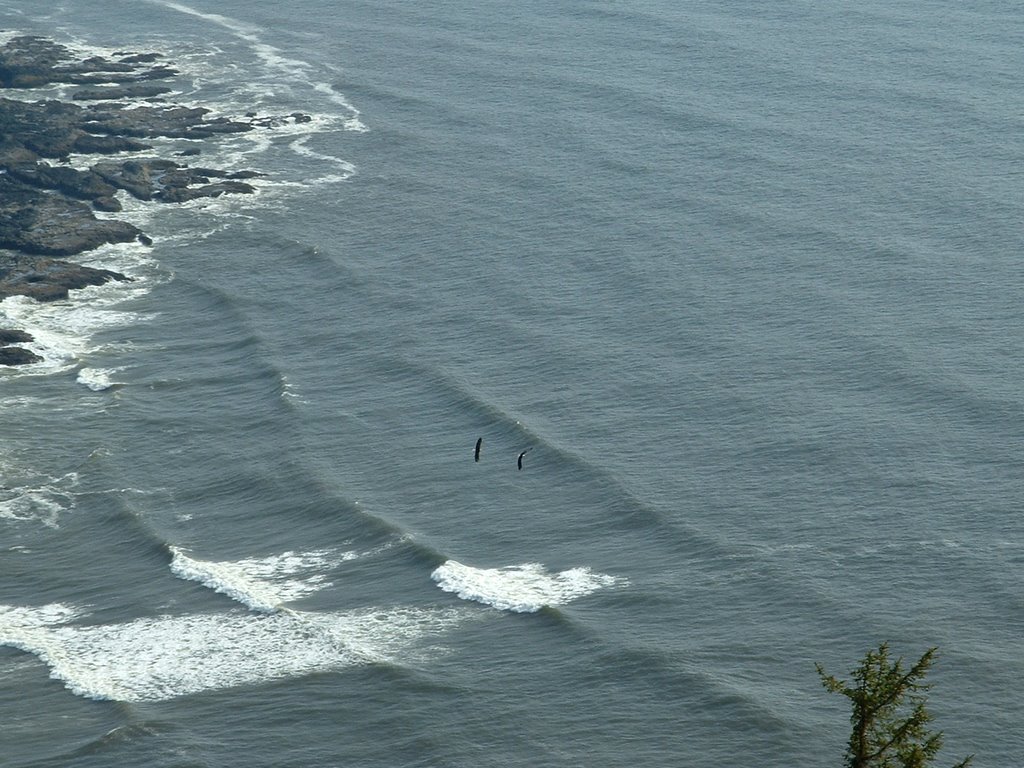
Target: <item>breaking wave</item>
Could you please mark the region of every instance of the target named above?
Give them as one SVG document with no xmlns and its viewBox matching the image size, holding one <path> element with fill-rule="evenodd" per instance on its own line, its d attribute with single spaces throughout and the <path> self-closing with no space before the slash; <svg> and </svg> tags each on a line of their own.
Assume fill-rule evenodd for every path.
<svg viewBox="0 0 1024 768">
<path fill-rule="evenodd" d="M 455 594 L 462 599 L 476 601 L 499 609 L 522 613 L 533 613 L 545 607 L 564 604 L 604 588 L 624 583 L 621 578 L 594 572 L 584 566 L 551 574 L 542 564 L 532 563 L 487 569 L 468 566 L 454 560 L 450 560 L 434 570 L 431 576 L 442 590 Z"/>
<path fill-rule="evenodd" d="M 254 611 L 270 613 L 280 610 L 285 602 L 297 600 L 331 584 L 320 571 L 359 556 L 354 552 L 334 552 L 326 550 L 302 553 L 288 552 L 262 558 L 250 558 L 234 561 L 205 561 L 189 557 L 179 548 L 171 546 L 172 560 L 170 569 L 179 578 L 198 582 L 245 605 Z"/>
<path fill-rule="evenodd" d="M 82 614 L 73 607 L 55 603 L 37 608 L 0 606 L 0 643 L 34 654 L 50 667 L 50 676 L 81 697 L 131 702 L 164 700 L 215 689 L 256 684 L 271 680 L 337 670 L 357 664 L 401 662 L 423 636 L 443 631 L 459 619 L 453 610 L 379 609 L 320 614 L 286 611 L 270 614 L 234 613 L 152 617 L 117 624 L 76 626 L 70 623 Z"/>
</svg>

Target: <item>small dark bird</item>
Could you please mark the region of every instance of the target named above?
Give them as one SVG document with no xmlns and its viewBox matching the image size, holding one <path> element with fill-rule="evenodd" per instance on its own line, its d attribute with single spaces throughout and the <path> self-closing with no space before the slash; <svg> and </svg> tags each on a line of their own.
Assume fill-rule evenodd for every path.
<svg viewBox="0 0 1024 768">
<path fill-rule="evenodd" d="M 521 471 L 523 467 L 523 458 L 530 449 L 529 448 L 519 453 L 517 460 L 517 468 Z"/>
<path fill-rule="evenodd" d="M 482 443 L 482 437 L 476 441 L 474 455 L 474 461 L 479 462 L 480 455 Z"/>
</svg>

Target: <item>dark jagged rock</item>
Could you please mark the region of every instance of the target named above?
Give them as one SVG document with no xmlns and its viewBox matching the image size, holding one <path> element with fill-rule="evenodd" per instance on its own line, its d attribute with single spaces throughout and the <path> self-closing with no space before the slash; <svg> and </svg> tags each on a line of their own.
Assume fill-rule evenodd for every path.
<svg viewBox="0 0 1024 768">
<path fill-rule="evenodd" d="M 125 222 L 107 219 L 96 219 L 89 207 L 80 201 L 34 188 L 14 178 L 9 174 L 1 174 L 0 179 L 0 247 L 21 251 L 28 254 L 57 255 L 73 255 L 105 244 L 127 242 L 138 239 L 141 232 L 134 226 Z"/>
<path fill-rule="evenodd" d="M 13 329 L 0 329 L 0 346 L 5 346 L 17 343 L 25 343 L 33 341 L 34 337 L 26 331 Z"/>
<path fill-rule="evenodd" d="M 118 52 L 114 54 L 120 57 L 120 63 L 150 63 L 158 59 L 162 56 L 157 53 L 146 53 L 126 54 L 123 52 Z"/>
<path fill-rule="evenodd" d="M 30 152 L 37 157 L 65 159 L 73 152 L 82 153 L 111 153 L 125 151 L 138 151 L 149 147 L 134 139 L 112 133 L 95 135 L 86 130 L 88 124 L 87 111 L 77 105 L 51 100 L 32 103 L 0 97 L 0 133 L 4 138 L 4 145 L 8 152 L 17 147 Z"/>
<path fill-rule="evenodd" d="M 84 84 L 119 83 L 128 80 L 144 80 L 164 78 L 178 74 L 166 65 L 139 72 L 138 63 L 149 63 L 140 60 L 132 61 L 125 59 L 115 62 L 96 56 L 77 63 L 68 48 L 48 39 L 36 36 L 20 36 L 12 39 L 0 48 L 0 86 L 8 88 L 33 88 L 55 83 Z"/>
<path fill-rule="evenodd" d="M 153 196 L 153 183 L 154 169 L 159 173 L 161 169 L 157 163 L 161 165 L 166 164 L 167 169 L 176 165 L 169 161 L 148 161 L 132 160 L 123 163 L 107 162 L 102 162 L 93 166 L 92 170 L 107 183 L 112 186 L 127 191 L 134 197 L 141 200 L 151 200 Z"/>
<path fill-rule="evenodd" d="M 13 366 L 30 364 L 43 361 L 41 357 L 29 350 L 19 347 L 0 347 L 0 365 Z"/>
<path fill-rule="evenodd" d="M 136 240 L 150 246 L 153 241 L 131 223 L 94 216 L 93 211 L 116 212 L 123 209 L 117 195 L 124 192 L 140 200 L 176 203 L 203 197 L 253 193 L 256 188 L 244 181 L 262 175 L 248 170 L 230 172 L 211 168 L 193 168 L 154 156 L 100 161 L 85 170 L 66 164 L 73 155 L 110 155 L 153 150 L 144 140 L 162 138 L 197 140 L 312 120 L 300 112 L 283 117 L 248 114 L 241 120 L 215 116 L 207 109 L 163 103 L 172 86 L 158 82 L 178 75 L 157 53 L 121 51 L 112 59 L 95 56 L 78 61 L 68 48 L 43 37 L 17 36 L 0 46 L 0 89 L 29 89 L 57 83 L 79 86 L 71 99 L 80 103 L 51 100 L 30 101 L 0 97 L 0 298 L 22 294 L 45 302 L 66 298 L 69 290 L 129 278 L 116 272 L 77 265 L 55 257 L 70 256 L 107 244 Z M 38 361 L 33 352 L 9 345 L 24 340 L 0 330 L 0 366 Z M 181 157 L 200 154 L 197 146 L 176 153 Z M 118 101 L 142 99 L 150 103 L 130 106 Z"/>
<path fill-rule="evenodd" d="M 237 179 L 252 178 L 262 175 L 254 172 L 242 172 L 232 173 L 206 168 L 194 168 L 157 158 L 141 158 L 120 163 L 105 162 L 94 165 L 92 171 L 109 185 L 122 189 L 141 200 L 159 200 L 165 202 L 181 202 L 201 197 L 216 197 L 225 193 L 252 193 L 256 188 Z M 211 183 L 211 178 L 223 178 L 227 181 Z"/>
<path fill-rule="evenodd" d="M 65 194 L 79 199 L 92 201 L 101 198 L 109 198 L 115 194 L 117 189 L 104 181 L 102 177 L 94 171 L 81 171 L 65 166 L 54 167 L 44 163 L 36 163 L 31 165 L 23 164 L 9 165 L 7 171 L 12 177 L 37 187 L 56 190 Z"/>
<path fill-rule="evenodd" d="M 70 290 L 103 284 L 111 280 L 130 281 L 128 277 L 115 271 L 94 268 L 46 257 L 6 254 L 0 253 L 0 298 L 17 295 L 27 296 L 43 301 L 66 299 Z"/>
<path fill-rule="evenodd" d="M 200 107 L 187 107 L 175 105 L 150 105 L 124 108 L 105 103 L 90 105 L 83 114 L 80 127 L 92 134 L 142 138 L 162 137 L 192 139 L 208 138 L 218 134 L 246 132 L 253 129 L 253 123 L 236 121 L 221 117 L 209 119 L 210 110 Z"/>
<path fill-rule="evenodd" d="M 208 117 L 210 111 L 204 108 L 166 105 L 123 108 L 106 102 L 85 107 L 52 100 L 32 103 L 0 97 L 0 135 L 16 139 L 17 143 L 41 157 L 64 159 L 72 153 L 112 153 L 126 151 L 138 151 L 151 148 L 137 139 L 159 137 L 193 139 L 209 138 L 216 135 L 251 131 L 255 123 Z"/>
<path fill-rule="evenodd" d="M 37 154 L 28 149 L 22 144 L 13 139 L 9 134 L 0 134 L 0 167 L 6 169 L 13 165 L 26 164 L 31 164 L 36 162 L 40 158 Z"/>
<path fill-rule="evenodd" d="M 7 171 L 0 185 L 0 246 L 34 254 L 69 255 L 107 243 L 134 240 L 142 234 L 129 223 L 97 219 L 79 201 L 87 201 L 96 210 L 115 213 L 123 208 L 116 195 L 120 189 L 139 199 L 173 203 L 200 197 L 252 193 L 255 188 L 239 180 L 259 175 L 252 172 L 231 173 L 209 169 L 194 169 L 155 157 L 97 163 L 87 171 L 48 164 L 46 160 L 66 160 L 73 154 L 107 154 L 140 152 L 152 148 L 139 139 L 158 137 L 196 139 L 251 130 L 261 124 L 257 118 L 241 121 L 212 116 L 208 109 L 169 104 L 127 107 L 111 100 L 118 98 L 139 98 L 168 92 L 170 87 L 150 82 L 175 74 L 165 65 L 153 65 L 160 55 L 147 53 L 123 53 L 117 61 L 96 57 L 76 62 L 67 48 L 41 37 L 21 36 L 0 47 L 0 86 L 24 88 L 56 82 L 102 84 L 81 89 L 75 97 L 81 100 L 105 99 L 87 106 L 52 100 L 31 102 L 0 97 L 0 171 Z"/>
<path fill-rule="evenodd" d="M 99 136 L 87 133 L 83 133 L 76 138 L 73 147 L 74 152 L 85 154 L 112 154 L 122 152 L 133 152 L 151 149 L 151 145 L 140 142 L 134 139 L 111 135 Z"/>
<path fill-rule="evenodd" d="M 172 91 L 173 89 L 167 86 L 144 84 L 136 84 L 117 87 L 103 87 L 79 89 L 72 98 L 76 100 L 84 100 L 103 101 L 132 98 L 137 99 L 146 99 L 153 98 Z"/>
<path fill-rule="evenodd" d="M 29 350 L 11 345 L 22 343 L 28 343 L 33 341 L 34 337 L 26 331 L 11 329 L 0 329 L 0 365 L 24 365 L 43 361 L 41 357 Z"/>
<path fill-rule="evenodd" d="M 256 190 L 251 185 L 236 181 L 225 181 L 216 183 L 208 184 L 197 187 L 189 187 L 185 186 L 164 189 L 157 197 L 166 202 L 182 202 L 202 197 L 217 197 L 226 193 L 250 193 Z"/>
<path fill-rule="evenodd" d="M 108 197 L 99 197 L 95 198 L 91 201 L 94 209 L 98 211 L 109 212 L 118 212 L 124 209 L 120 202 L 116 197 L 110 196 Z M 140 234 L 139 240 L 145 242 L 143 239 L 144 236 Z M 150 245 L 153 242 L 147 238 L 145 239 L 150 241 L 144 244 Z"/>
</svg>

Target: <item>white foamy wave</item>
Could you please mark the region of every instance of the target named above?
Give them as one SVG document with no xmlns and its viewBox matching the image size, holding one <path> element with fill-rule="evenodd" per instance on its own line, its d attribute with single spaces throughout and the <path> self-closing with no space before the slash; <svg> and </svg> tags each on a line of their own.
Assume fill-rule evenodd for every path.
<svg viewBox="0 0 1024 768">
<path fill-rule="evenodd" d="M 308 400 L 298 392 L 287 376 L 282 374 L 281 379 L 282 384 L 281 395 L 282 399 L 286 399 L 296 403 L 305 404 L 309 404 Z"/>
<path fill-rule="evenodd" d="M 93 391 L 104 391 L 119 384 L 110 378 L 123 368 L 105 369 L 83 368 L 78 372 L 77 379 L 78 383 L 82 384 Z"/>
<path fill-rule="evenodd" d="M 128 242 L 107 244 L 93 250 L 83 252 L 73 257 L 74 262 L 86 266 L 117 271 L 132 279 L 131 282 L 109 282 L 97 288 L 118 288 L 118 299 L 131 298 L 149 292 L 152 282 L 163 274 L 163 269 L 153 257 L 151 248 L 136 241 Z M 117 220 L 123 218 L 120 213 L 108 213 L 96 211 L 94 215 L 98 218 L 105 218 Z M 121 190 L 118 197 L 126 202 L 134 199 Z M 133 214 L 133 219 L 139 218 L 138 214 Z M 140 212 L 146 209 L 140 205 Z"/>
<path fill-rule="evenodd" d="M 360 119 L 360 112 L 344 95 L 330 84 L 314 80 L 314 69 L 309 63 L 289 56 L 279 49 L 264 42 L 260 37 L 262 29 L 224 15 L 204 12 L 173 0 L 158 0 L 164 7 L 221 27 L 246 44 L 262 66 L 263 73 L 249 72 L 246 81 L 255 93 L 280 91 L 284 83 L 311 88 L 324 95 L 334 104 L 342 108 L 345 112 L 343 126 L 346 131 L 364 132 L 368 130 Z"/>
<path fill-rule="evenodd" d="M 71 495 L 52 485 L 45 485 L 40 487 L 28 488 L 0 488 L 0 517 L 16 521 L 39 522 L 51 528 L 57 528 L 60 514 L 74 505 Z"/>
<path fill-rule="evenodd" d="M 327 98 L 345 109 L 350 115 L 345 121 L 344 126 L 346 130 L 356 132 L 367 132 L 369 129 L 364 125 L 360 119 L 360 113 L 358 109 L 348 101 L 344 95 L 329 84 L 325 83 L 317 83 L 314 87 L 319 92 L 327 96 Z"/>
<path fill-rule="evenodd" d="M 358 664 L 401 661 L 408 655 L 415 657 L 414 645 L 428 634 L 442 632 L 459 620 L 457 612 L 400 608 L 325 614 L 310 614 L 288 611 L 262 615 L 246 613 L 148 617 L 121 624 L 78 626 L 68 624 L 77 614 L 68 606 L 56 605 L 34 609 L 0 606 L 0 644 L 33 653 L 50 666 L 50 677 L 62 681 L 70 691 L 87 698 L 134 702 L 164 700 L 211 690 L 262 683 L 271 680 L 332 671 Z"/>
<path fill-rule="evenodd" d="M 310 135 L 307 135 L 291 143 L 290 147 L 294 152 L 337 167 L 339 172 L 321 176 L 317 181 L 329 183 L 334 183 L 346 181 L 357 171 L 354 165 L 340 158 L 316 152 L 310 149 L 306 145 Z"/>
<path fill-rule="evenodd" d="M 189 16 L 201 24 L 213 25 L 226 31 L 231 41 L 219 47 L 213 42 L 198 48 L 161 39 L 160 44 L 169 47 L 164 63 L 180 73 L 170 81 L 175 90 L 166 96 L 167 102 L 188 107 L 200 107 L 244 122 L 251 115 L 256 128 L 247 132 L 225 134 L 198 142 L 203 154 L 202 164 L 229 169 L 238 167 L 267 174 L 245 181 L 257 190 L 257 195 L 225 195 L 175 207 L 202 209 L 216 217 L 230 215 L 238 208 L 272 205 L 274 200 L 259 200 L 261 192 L 336 183 L 347 179 L 356 171 L 352 164 L 340 157 L 310 150 L 305 144 L 311 135 L 345 131 L 366 132 L 358 109 L 330 82 L 339 78 L 333 65 L 315 66 L 262 41 L 263 28 L 216 13 L 208 13 L 174 0 L 152 0 L 172 13 Z M 156 223 L 158 230 L 175 230 L 162 225 L 169 215 L 166 205 L 148 201 L 144 210 L 123 191 L 116 195 L 125 210 L 113 214 L 95 213 L 99 217 L 121 218 L 135 224 L 159 241 L 161 237 L 147 226 Z M 96 57 L 115 60 L 120 56 L 119 50 L 94 46 L 78 39 L 65 42 L 77 58 Z M 180 138 L 146 137 L 155 155 L 166 157 L 198 143 Z M 139 158 L 139 153 L 123 152 L 112 155 L 83 155 L 70 158 L 71 166 L 83 171 L 99 161 L 120 161 Z M 294 174 L 296 156 L 316 160 L 324 172 Z M 56 84 L 50 98 L 69 99 L 75 87 Z M 135 102 L 122 98 L 119 102 L 129 109 Z M 44 93 L 33 91 L 32 100 Z M 142 100 L 139 105 L 153 106 Z"/>
<path fill-rule="evenodd" d="M 274 120 L 270 126 L 259 125 L 251 130 L 223 136 L 204 146 L 202 163 L 225 168 L 243 168 L 265 174 L 261 177 L 248 178 L 244 181 L 256 189 L 256 195 L 225 195 L 215 198 L 197 198 L 200 207 L 208 207 L 213 201 L 233 207 L 262 204 L 257 202 L 262 194 L 279 189 L 304 189 L 314 184 L 335 183 L 347 180 L 356 173 L 356 166 L 343 158 L 310 149 L 306 143 L 315 136 L 332 133 L 343 127 L 347 118 L 326 114 L 313 114 L 299 120 L 291 116 Z M 295 158 L 288 155 L 286 149 L 295 155 L 317 161 L 315 166 L 324 170 L 298 177 L 294 174 Z"/>
<path fill-rule="evenodd" d="M 92 454 L 84 460 L 63 470 L 62 474 L 56 475 L 45 474 L 24 465 L 17 455 L 8 452 L 0 445 L 0 518 L 16 521 L 38 523 L 57 529 L 61 513 L 75 507 L 75 489 L 80 479 L 77 471 Z"/>
<path fill-rule="evenodd" d="M 322 572 L 341 562 L 359 557 L 355 552 L 337 552 L 326 550 L 303 553 L 288 552 L 263 558 L 254 558 L 235 561 L 205 561 L 191 558 L 172 545 L 171 571 L 180 578 L 198 582 L 243 604 L 256 611 L 269 613 L 281 610 L 282 604 L 299 599 L 330 585 Z"/>
<path fill-rule="evenodd" d="M 62 604 L 55 603 L 40 607 L 31 607 L 0 605 L 0 638 L 4 637 L 7 632 L 22 628 L 37 628 L 42 625 L 51 625 L 67 623 L 77 618 L 81 615 L 76 608 Z"/>
<path fill-rule="evenodd" d="M 89 353 L 99 349 L 91 340 L 96 333 L 116 327 L 128 327 L 148 318 L 143 314 L 116 309 L 115 305 L 147 293 L 152 285 L 150 280 L 143 278 L 130 283 L 113 281 L 97 286 L 91 286 L 71 291 L 67 299 L 49 302 L 40 302 L 25 296 L 9 296 L 0 303 L 0 323 L 3 327 L 23 330 L 32 335 L 34 341 L 18 344 L 42 357 L 41 362 L 20 366 L 6 375 L 51 373 L 68 370 Z M 139 259 L 129 256 L 125 248 L 112 248 L 78 261 L 87 265 L 119 271 L 131 276 L 132 268 L 139 266 Z"/>
<path fill-rule="evenodd" d="M 450 559 L 432 572 L 431 577 L 443 591 L 454 593 L 462 599 L 475 601 L 503 610 L 525 613 L 536 612 L 544 607 L 564 604 L 603 588 L 623 582 L 619 578 L 593 572 L 584 567 L 553 573 L 548 572 L 541 564 L 532 563 L 489 569 L 471 567 Z"/>
<path fill-rule="evenodd" d="M 170 0 L 151 0 L 151 1 L 184 14 L 191 15 L 225 28 L 237 35 L 242 37 L 253 36 L 258 32 L 258 28 L 219 14 L 203 12 L 181 3 Z"/>
</svg>

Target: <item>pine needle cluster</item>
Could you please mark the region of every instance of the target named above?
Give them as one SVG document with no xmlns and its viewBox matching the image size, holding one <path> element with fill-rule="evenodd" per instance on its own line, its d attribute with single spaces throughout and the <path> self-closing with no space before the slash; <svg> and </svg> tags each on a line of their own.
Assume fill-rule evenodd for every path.
<svg viewBox="0 0 1024 768">
<path fill-rule="evenodd" d="M 823 685 L 828 691 L 846 696 L 852 704 L 851 724 L 852 730 L 846 755 L 848 768 L 926 768 L 936 757 L 943 744 L 942 732 L 929 732 L 928 725 L 933 719 L 926 706 L 926 694 L 931 685 L 923 681 L 937 655 L 937 648 L 931 648 L 908 670 L 904 666 L 902 657 L 891 662 L 888 643 L 882 643 L 876 651 L 869 651 L 859 666 L 851 672 L 852 683 L 827 674 L 819 663 L 816 667 Z M 956 764 L 953 768 L 968 768 L 973 755 Z"/>
</svg>

